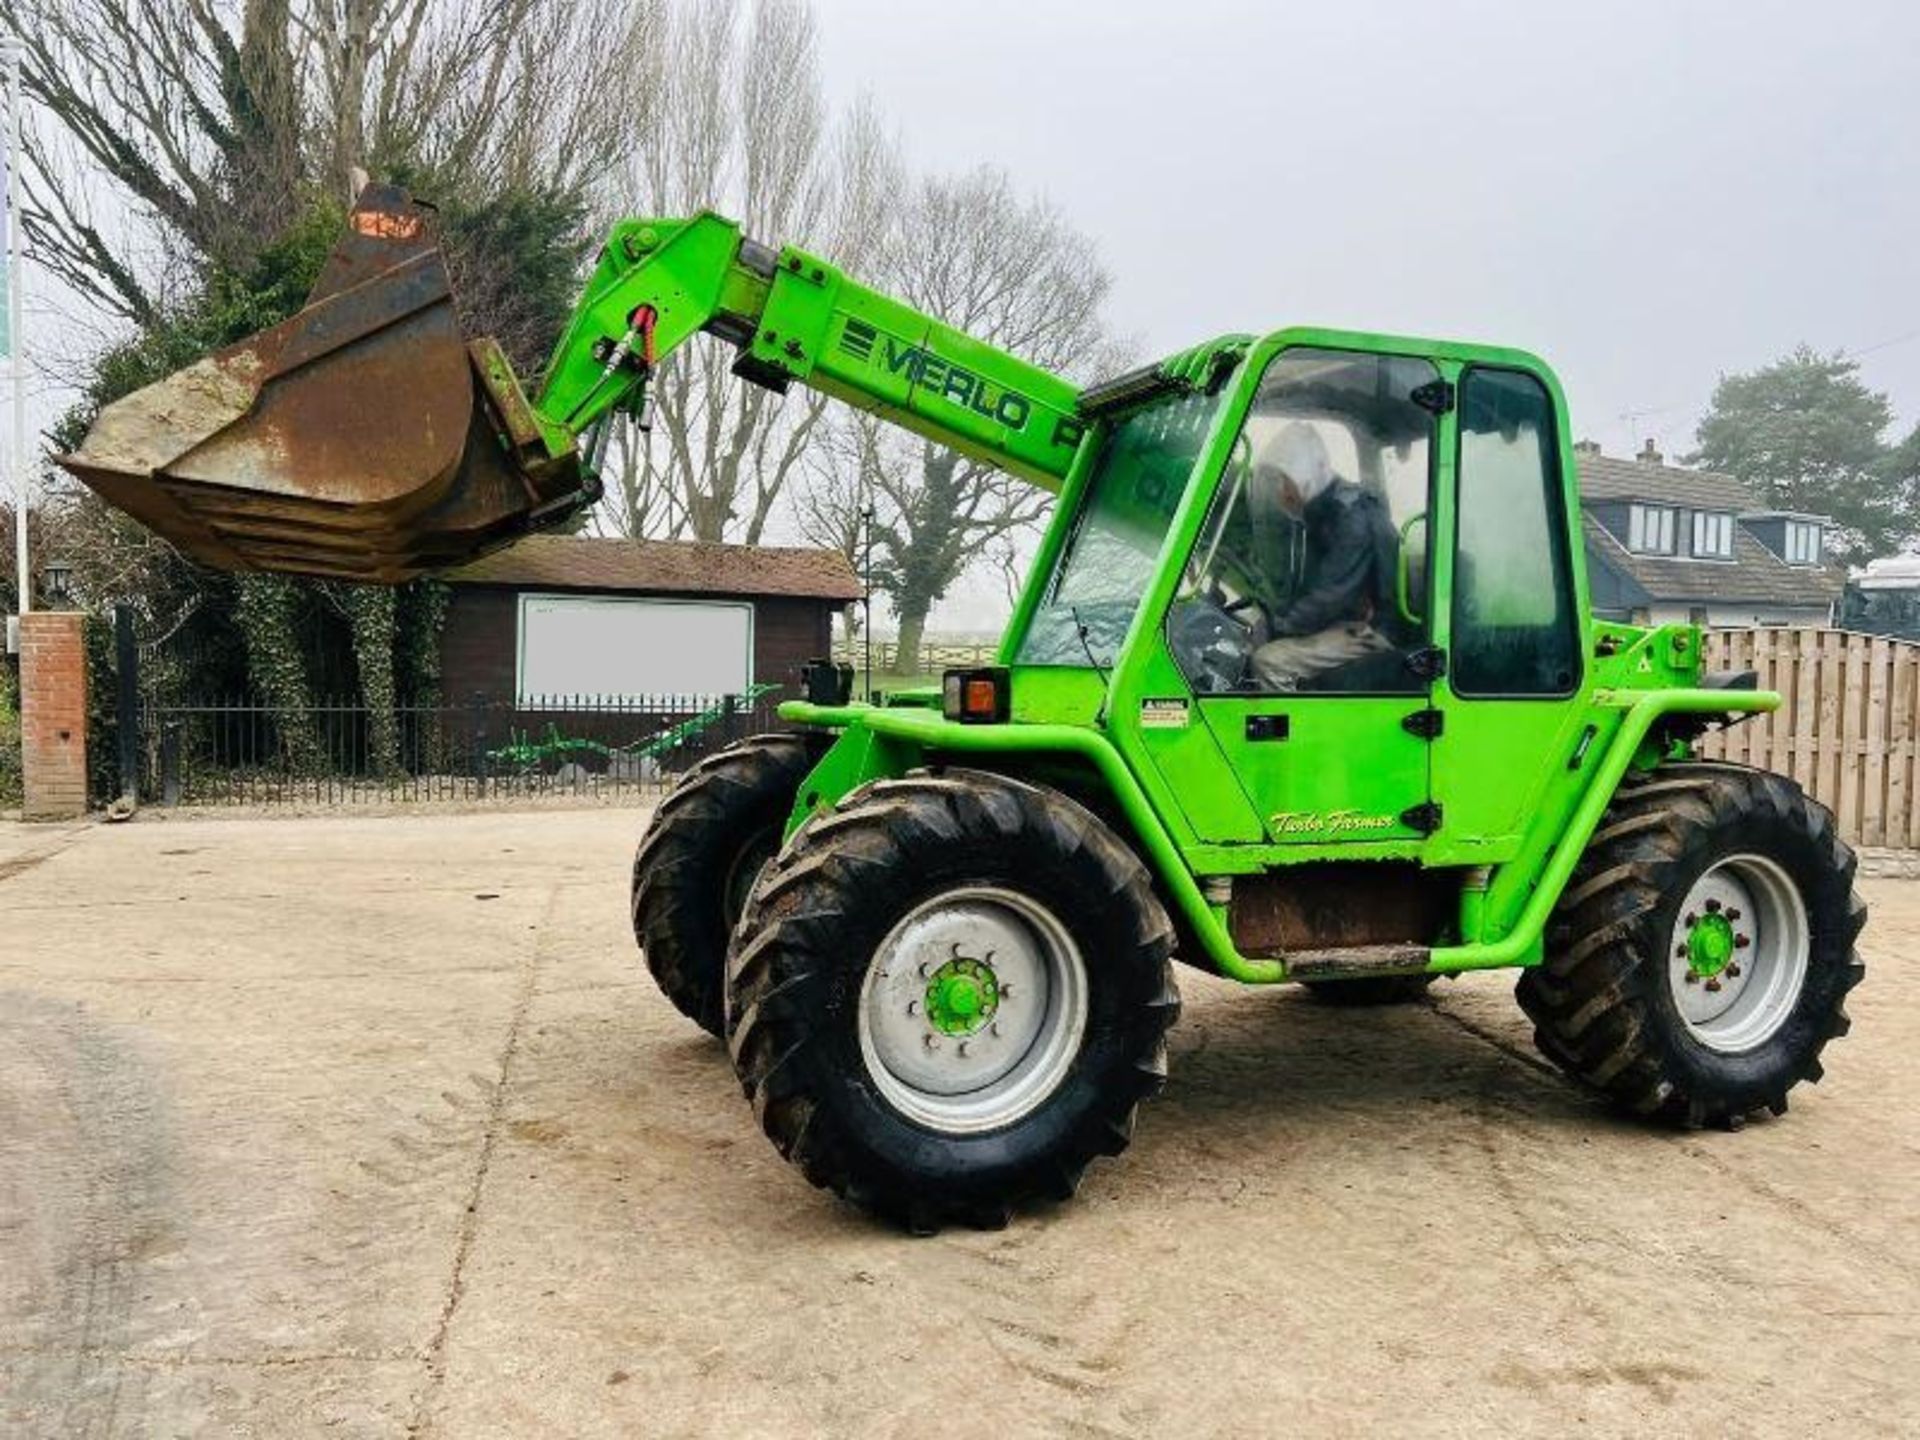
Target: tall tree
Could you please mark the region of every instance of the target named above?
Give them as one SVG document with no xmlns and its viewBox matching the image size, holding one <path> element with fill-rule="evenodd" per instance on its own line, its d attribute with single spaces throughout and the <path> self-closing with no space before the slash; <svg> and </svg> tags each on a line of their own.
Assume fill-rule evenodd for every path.
<svg viewBox="0 0 1920 1440">
<path fill-rule="evenodd" d="M 1696 434 L 1699 449 L 1688 460 L 1733 475 L 1755 490 L 1769 505 L 1832 517 L 1838 527 L 1829 544 L 1835 559 L 1854 564 L 1895 551 L 1920 528 L 1912 484 L 1889 483 L 1884 434 L 1893 419 L 1888 397 L 1860 382 L 1857 363 L 1840 353 L 1823 356 L 1804 344 L 1785 357 L 1753 372 L 1722 376 Z"/>
<path fill-rule="evenodd" d="M 1090 241 L 1045 200 L 1021 198 L 1004 172 L 984 167 L 963 175 L 924 179 L 892 210 L 875 279 L 911 303 L 968 333 L 1054 372 L 1085 379 L 1114 367 L 1120 353 L 1101 316 L 1110 281 Z M 916 672 L 928 615 L 964 572 L 978 563 L 1012 565 L 1019 540 L 1049 513 L 1051 498 L 1028 482 L 852 411 L 840 418 L 834 441 L 812 470 L 800 507 L 800 527 L 812 540 L 853 553 L 863 508 L 874 509 L 875 585 L 888 596 L 898 622 L 897 670 Z"/>
<path fill-rule="evenodd" d="M 70 447 L 101 405 L 293 313 L 337 236 L 356 171 L 378 167 L 438 202 L 444 246 L 470 328 L 495 334 L 523 367 L 541 363 L 570 304 L 584 245 L 583 179 L 605 165 L 625 122 L 590 86 L 558 83 L 599 57 L 617 71 L 624 48 L 645 43 L 656 4 L 608 0 L 494 0 L 480 8 L 444 0 L 248 0 L 232 6 L 197 0 L 18 0 L 0 13 L 0 28 L 26 45 L 26 85 L 46 115 L 29 139 L 27 230 L 41 260 L 99 309 L 133 327 L 134 337 L 92 358 L 82 403 L 59 437 Z M 398 630 L 403 618 L 433 620 L 433 606 L 397 606 L 395 594 L 252 575 L 234 583 L 192 567 L 122 517 L 56 479 L 50 509 L 63 532 L 81 543 L 83 595 L 142 597 L 154 633 L 174 633 L 195 616 L 238 628 L 250 683 L 273 702 L 297 763 L 318 762 L 318 743 L 308 732 L 315 634 L 344 627 L 373 724 L 376 758 L 395 762 L 396 650 L 418 651 Z"/>
<path fill-rule="evenodd" d="M 680 0 L 663 11 L 647 71 L 633 77 L 634 132 L 625 167 L 612 175 L 600 194 L 610 214 L 682 215 L 713 207 L 738 219 L 749 235 L 770 245 L 801 244 L 859 273 L 882 226 L 878 212 L 899 178 L 900 164 L 874 112 L 864 104 L 832 121 L 822 93 L 815 22 L 809 6 L 790 0 Z M 655 384 L 652 433 L 616 433 L 609 448 L 609 502 L 598 518 L 602 528 L 617 534 L 758 543 L 823 423 L 828 403 L 819 393 L 798 388 L 783 398 L 732 377 L 733 347 L 712 340 L 685 347 L 667 359 Z"/>
<path fill-rule="evenodd" d="M 108 315 L 149 328 L 177 295 L 193 290 L 209 267 L 241 268 L 319 197 L 343 202 L 355 168 L 425 167 L 456 191 L 479 197 L 502 188 L 576 190 L 603 171 L 626 137 L 627 118 L 598 85 L 568 78 L 620 70 L 627 50 L 649 44 L 657 0 L 492 0 L 483 6 L 439 0 L 13 0 L 0 11 L 0 29 L 24 46 L 24 87 L 52 124 L 29 127 L 25 227 L 39 261 Z"/>
</svg>

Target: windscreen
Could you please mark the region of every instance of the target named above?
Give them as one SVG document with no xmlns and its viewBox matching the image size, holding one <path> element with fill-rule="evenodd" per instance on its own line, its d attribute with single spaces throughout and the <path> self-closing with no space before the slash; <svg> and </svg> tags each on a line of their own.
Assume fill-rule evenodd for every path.
<svg viewBox="0 0 1920 1440">
<path fill-rule="evenodd" d="M 1113 423 L 1095 459 L 1080 511 L 1014 661 L 1020 665 L 1112 666 L 1155 569 L 1171 519 L 1190 478 L 1220 398 L 1216 395 L 1190 394 L 1157 401 Z"/>
</svg>

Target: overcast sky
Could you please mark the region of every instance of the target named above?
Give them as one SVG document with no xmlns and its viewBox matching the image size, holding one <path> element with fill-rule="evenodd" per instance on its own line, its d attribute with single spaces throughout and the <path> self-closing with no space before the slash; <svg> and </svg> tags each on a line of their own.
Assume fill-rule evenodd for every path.
<svg viewBox="0 0 1920 1440">
<path fill-rule="evenodd" d="M 1890 392 L 1905 427 L 1920 411 L 1920 3 L 1874 0 L 1787 4 L 1766 0 L 1590 0 L 1587 4 L 1409 0 L 1229 3 L 1225 0 L 975 0 L 940 7 L 889 0 L 817 0 L 829 93 L 840 103 L 871 93 L 923 168 L 997 164 L 1050 198 L 1093 240 L 1116 279 L 1112 319 L 1155 354 L 1219 332 L 1318 323 L 1520 345 L 1547 357 L 1568 387 L 1576 431 L 1621 454 L 1652 435 L 1670 455 L 1684 452 L 1718 374 L 1764 364 L 1799 343 L 1860 353 L 1867 382 Z M 965 603 L 939 618 L 948 624 L 992 624 L 991 608 Z"/>
<path fill-rule="evenodd" d="M 1095 241 L 1116 278 L 1114 319 L 1160 351 L 1221 331 L 1313 322 L 1521 345 L 1545 355 L 1568 385 L 1577 429 L 1616 451 L 1648 433 L 1682 449 L 1718 373 L 1767 362 L 1798 342 L 1854 350 L 1905 338 L 1862 358 L 1869 382 L 1892 391 L 1904 417 L 1920 415 L 1920 5 L 1883 0 L 1824 3 L 1461 3 L 1226 3 L 1222 0 L 1106 0 L 1101 5 L 976 0 L 954 7 L 905 7 L 892 0 L 818 0 L 830 90 L 842 99 L 870 90 L 922 165 L 998 164 L 1054 199 Z"/>
<path fill-rule="evenodd" d="M 829 89 L 840 100 L 871 91 L 918 163 L 940 169 L 991 161 L 1052 198 L 1095 242 L 1116 279 L 1113 319 L 1158 353 L 1218 332 L 1317 323 L 1517 345 L 1545 356 L 1568 388 L 1575 432 L 1623 454 L 1651 435 L 1670 456 L 1684 452 L 1719 373 L 1765 364 L 1800 342 L 1859 353 L 1867 382 L 1890 392 L 1905 426 L 1920 416 L 1920 5 L 1904 0 L 1696 0 L 1308 3 L 1112 0 L 1097 5 L 980 0 L 957 6 L 903 6 L 896 0 L 818 0 Z"/>
</svg>

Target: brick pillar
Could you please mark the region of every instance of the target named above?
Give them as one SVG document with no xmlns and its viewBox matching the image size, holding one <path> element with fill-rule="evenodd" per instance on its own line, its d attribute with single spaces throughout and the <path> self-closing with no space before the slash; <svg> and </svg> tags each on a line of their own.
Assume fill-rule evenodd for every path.
<svg viewBox="0 0 1920 1440">
<path fill-rule="evenodd" d="M 24 793 L 23 816 L 29 820 L 67 819 L 84 814 L 87 808 L 87 680 L 82 613 L 69 611 L 35 611 L 20 617 L 21 709 Z"/>
</svg>

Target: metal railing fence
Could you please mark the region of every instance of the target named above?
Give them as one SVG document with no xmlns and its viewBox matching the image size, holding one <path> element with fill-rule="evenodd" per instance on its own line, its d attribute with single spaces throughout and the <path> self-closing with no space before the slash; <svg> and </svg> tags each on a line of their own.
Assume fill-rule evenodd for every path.
<svg viewBox="0 0 1920 1440">
<path fill-rule="evenodd" d="M 764 686 L 740 696 L 544 696 L 374 710 L 357 700 L 326 701 L 291 714 L 249 697 L 146 704 L 142 718 L 141 794 L 145 802 L 166 805 L 317 805 L 659 792 L 701 757 L 746 736 L 782 728 L 775 711 L 778 687 Z"/>
</svg>

